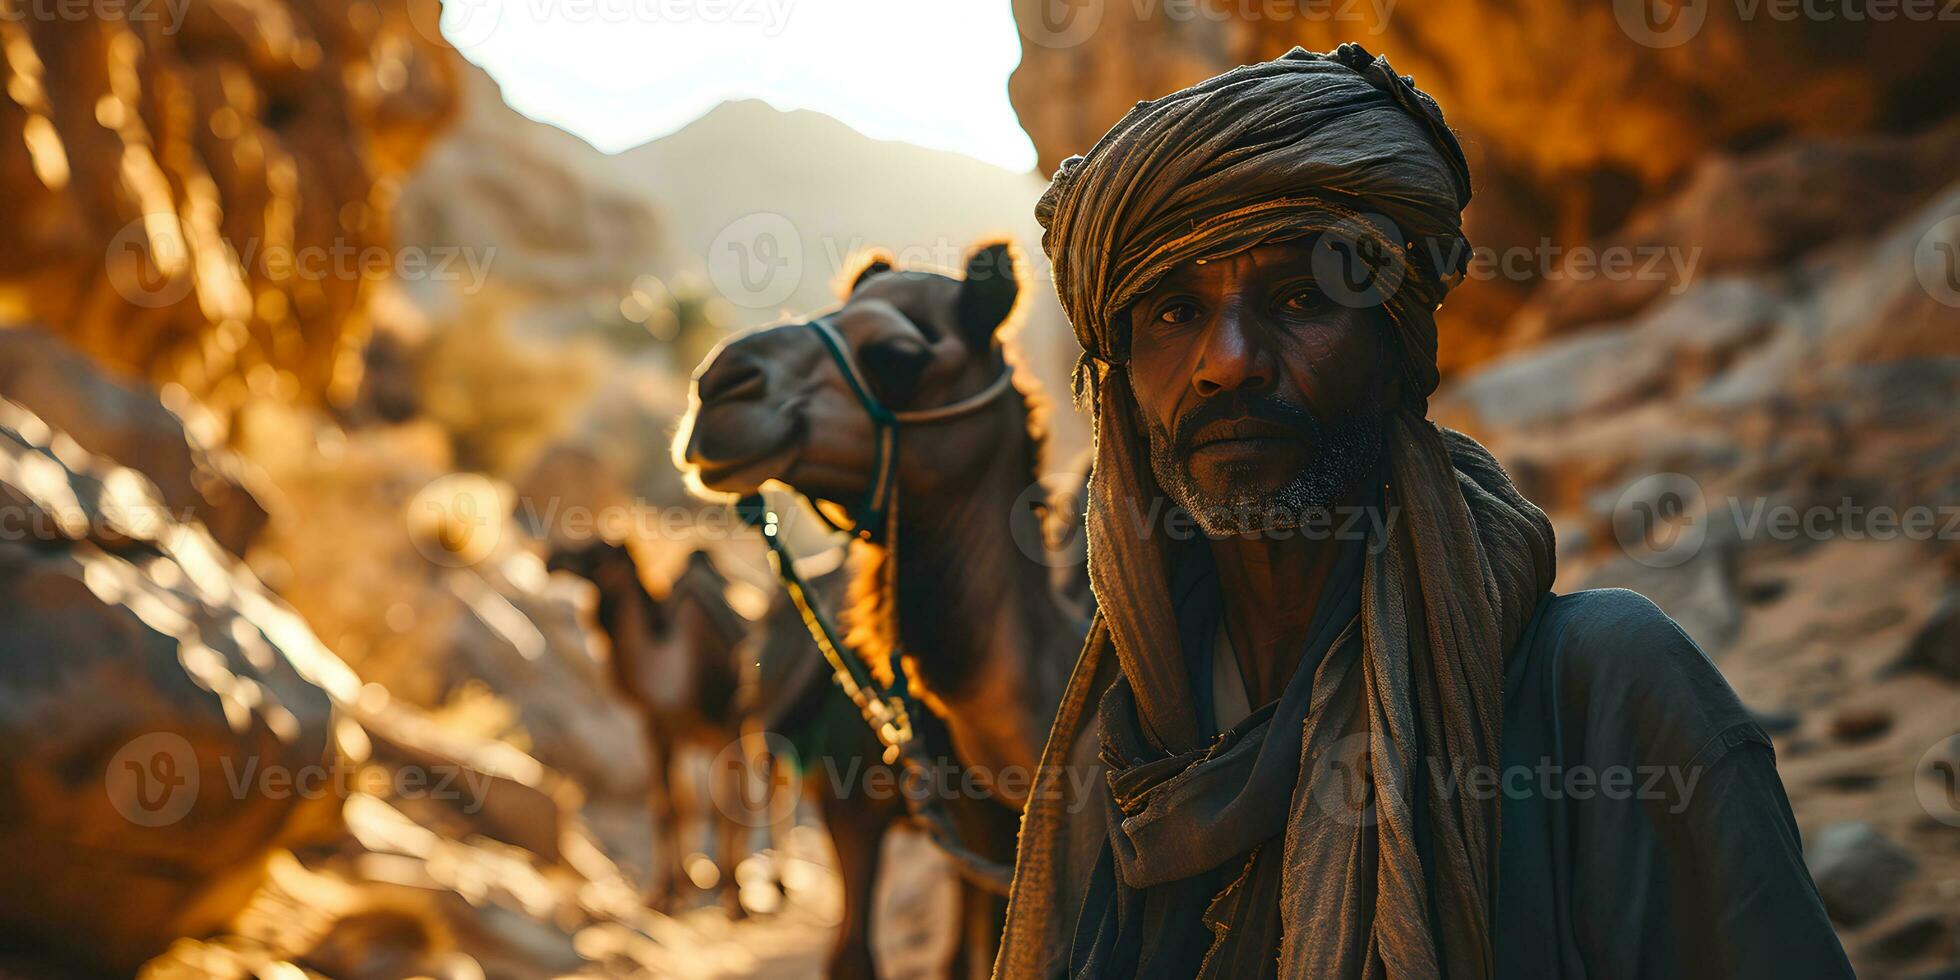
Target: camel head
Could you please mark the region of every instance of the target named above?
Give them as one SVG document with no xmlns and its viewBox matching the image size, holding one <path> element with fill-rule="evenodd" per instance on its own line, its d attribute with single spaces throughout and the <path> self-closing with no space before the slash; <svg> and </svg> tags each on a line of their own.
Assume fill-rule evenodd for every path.
<svg viewBox="0 0 1960 980">
<path fill-rule="evenodd" d="M 749 331 L 726 342 L 699 367 L 675 447 L 676 460 L 698 491 L 747 495 L 773 479 L 815 498 L 850 504 L 866 494 L 873 479 L 876 429 L 816 331 L 803 321 Z M 916 411 L 952 404 L 984 390 L 1004 369 L 1002 328 L 1009 320 L 1021 289 L 1012 247 L 998 242 L 976 249 L 968 258 L 963 278 L 893 268 L 887 261 L 873 260 L 854 278 L 842 306 L 828 316 L 880 401 L 895 412 Z M 897 485 L 903 495 L 936 495 L 970 484 L 972 476 L 1026 436 L 1019 398 L 1004 398 L 969 417 L 899 430 Z"/>
<path fill-rule="evenodd" d="M 551 552 L 546 561 L 547 571 L 563 571 L 605 588 L 622 589 L 630 585 L 639 585 L 637 566 L 625 544 L 596 540 L 579 547 L 557 546 Z"/>
</svg>

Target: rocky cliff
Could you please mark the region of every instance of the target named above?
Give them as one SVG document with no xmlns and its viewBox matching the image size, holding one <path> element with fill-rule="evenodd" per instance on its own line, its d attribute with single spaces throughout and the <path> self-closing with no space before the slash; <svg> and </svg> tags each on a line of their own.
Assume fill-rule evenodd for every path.
<svg viewBox="0 0 1960 980">
<path fill-rule="evenodd" d="M 1447 309 L 1443 359 L 1452 368 L 1480 361 L 1509 345 L 1501 325 L 1545 277 L 1534 270 L 1560 264 L 1547 248 L 1570 249 L 1623 226 L 1641 208 L 1673 193 L 1708 159 L 1770 146 L 1868 134 L 1916 132 L 1960 109 L 1960 24 L 1931 6 L 1889 17 L 1865 16 L 1856 5 L 1821 5 L 1821 18 L 1789 5 L 1742 3 L 1580 3 L 1552 0 L 1507 4 L 1361 0 L 1292 4 L 1207 0 L 1124 3 L 1107 0 L 1012 0 L 1025 44 L 1009 90 L 1047 174 L 1067 155 L 1082 152 L 1136 101 L 1157 97 L 1238 64 L 1275 57 L 1297 44 L 1320 52 L 1352 40 L 1382 55 L 1439 100 L 1470 157 L 1477 192 L 1467 220 L 1473 245 L 1532 253 L 1532 272 L 1474 280 L 1456 293 Z"/>
<path fill-rule="evenodd" d="M 39 321 L 99 362 L 131 375 L 182 386 L 222 418 L 255 394 L 315 403 L 351 395 L 366 334 L 365 301 L 374 283 L 393 274 L 398 257 L 387 233 L 400 178 L 453 110 L 454 62 L 434 28 L 438 0 L 336 0 L 299 4 L 199 0 L 195 3 L 108 5 L 104 10 L 36 5 L 39 15 L 0 17 L 0 69 L 9 97 L 0 101 L 0 185 L 7 189 L 9 234 L 0 241 L 0 316 Z"/>
</svg>

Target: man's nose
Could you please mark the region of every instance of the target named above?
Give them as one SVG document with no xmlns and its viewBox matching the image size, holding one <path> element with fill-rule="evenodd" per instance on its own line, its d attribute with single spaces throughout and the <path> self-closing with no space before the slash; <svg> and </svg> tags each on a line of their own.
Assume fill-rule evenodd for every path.
<svg viewBox="0 0 1960 980">
<path fill-rule="evenodd" d="M 1270 388 L 1274 382 L 1274 370 L 1269 351 L 1254 327 L 1235 307 L 1222 312 L 1203 337 L 1199 362 L 1192 382 L 1199 395 L 1206 397 L 1237 390 L 1260 391 Z"/>
</svg>

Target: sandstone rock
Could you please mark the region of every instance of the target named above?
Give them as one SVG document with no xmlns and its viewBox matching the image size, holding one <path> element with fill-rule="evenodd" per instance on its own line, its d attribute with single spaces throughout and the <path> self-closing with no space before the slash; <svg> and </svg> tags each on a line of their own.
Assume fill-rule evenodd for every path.
<svg viewBox="0 0 1960 980">
<path fill-rule="evenodd" d="M 1912 917 L 1886 931 L 1861 947 L 1861 955 L 1866 958 L 1889 962 L 1910 960 L 1928 953 L 1943 945 L 1948 947 L 1945 952 L 1952 954 L 1954 931 L 1938 915 L 1924 914 Z"/>
<path fill-rule="evenodd" d="M 170 514 L 197 519 L 229 552 L 241 556 L 267 520 L 267 510 L 255 494 L 266 491 L 263 480 L 248 464 L 212 441 L 209 425 L 200 425 L 203 411 L 174 388 L 179 415 L 146 386 L 113 379 L 57 338 L 36 328 L 0 329 L 0 396 L 21 404 L 56 429 L 72 437 L 83 448 L 134 469 L 151 479 Z"/>
<path fill-rule="evenodd" d="M 221 926 L 250 893 L 269 849 L 337 836 L 338 787 L 323 778 L 338 758 L 330 693 L 350 694 L 357 683 L 352 674 L 198 525 L 173 519 L 142 475 L 97 458 L 14 402 L 0 401 L 0 496 L 16 528 L 0 546 L 0 684 L 0 740 L 10 748 L 0 784 L 0 855 L 15 883 L 0 900 L 0 920 L 8 931 L 35 934 L 55 961 L 128 971 L 178 936 Z"/>
<path fill-rule="evenodd" d="M 1806 860 L 1829 914 L 1841 924 L 1856 925 L 1875 917 L 1893 903 L 1903 882 L 1917 871 L 1918 864 L 1911 853 L 1881 834 L 1875 826 L 1862 820 L 1829 825 L 1817 831 L 1807 851 Z"/>
<path fill-rule="evenodd" d="M 9 234 L 0 239 L 0 309 L 43 323 L 100 363 L 159 383 L 174 380 L 223 418 L 254 396 L 312 404 L 347 398 L 358 379 L 362 308 L 373 281 L 348 256 L 392 259 L 388 209 L 402 173 L 452 112 L 454 56 L 434 26 L 438 7 L 429 0 L 324 0 L 302 4 L 199 0 L 162 10 L 121 4 L 89 8 L 90 22 L 51 16 L 10 18 L 6 53 L 12 98 L 0 103 L 0 186 L 6 189 Z"/>
<path fill-rule="evenodd" d="M 1838 713 L 1832 720 L 1831 731 L 1834 737 L 1847 741 L 1862 741 L 1878 737 L 1890 729 L 1893 723 L 1892 714 L 1881 708 L 1868 707 L 1847 709 Z"/>
<path fill-rule="evenodd" d="M 1902 668 L 1929 671 L 1950 681 L 1960 682 L 1960 586 L 1949 589 L 1918 630 L 1898 664 Z"/>
</svg>

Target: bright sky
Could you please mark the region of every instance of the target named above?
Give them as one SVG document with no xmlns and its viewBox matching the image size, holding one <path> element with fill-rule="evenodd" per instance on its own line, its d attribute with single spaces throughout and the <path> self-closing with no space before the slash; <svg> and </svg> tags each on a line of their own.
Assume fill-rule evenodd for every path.
<svg viewBox="0 0 1960 980">
<path fill-rule="evenodd" d="M 1020 41 L 1006 0 L 446 0 L 441 24 L 445 37 L 500 82 L 507 101 L 519 111 L 573 132 L 605 152 L 617 152 L 678 129 L 724 100 L 757 97 L 784 109 L 808 108 L 833 116 L 869 136 L 958 151 L 1013 170 L 1032 170 L 1035 152 L 1016 120 L 1006 94 L 1007 77 L 1020 58 Z"/>
</svg>

